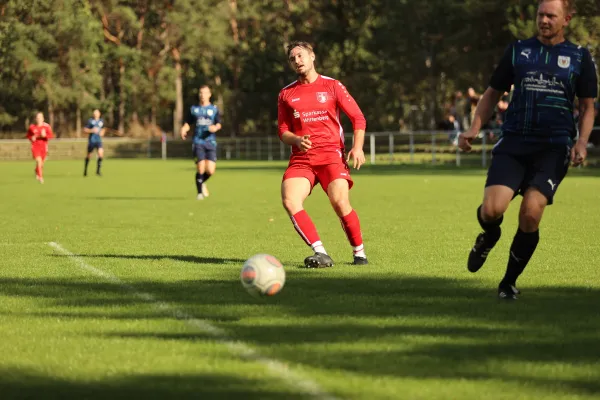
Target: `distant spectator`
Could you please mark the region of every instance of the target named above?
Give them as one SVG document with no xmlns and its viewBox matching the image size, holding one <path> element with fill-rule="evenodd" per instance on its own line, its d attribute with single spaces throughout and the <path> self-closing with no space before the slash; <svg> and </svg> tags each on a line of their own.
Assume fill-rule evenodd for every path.
<svg viewBox="0 0 600 400">
<path fill-rule="evenodd" d="M 464 96 L 462 91 L 456 91 L 454 98 L 454 115 L 456 119 L 460 125 L 460 129 L 463 130 L 467 129 L 469 125 L 469 122 L 467 110 L 467 100 Z"/>
</svg>

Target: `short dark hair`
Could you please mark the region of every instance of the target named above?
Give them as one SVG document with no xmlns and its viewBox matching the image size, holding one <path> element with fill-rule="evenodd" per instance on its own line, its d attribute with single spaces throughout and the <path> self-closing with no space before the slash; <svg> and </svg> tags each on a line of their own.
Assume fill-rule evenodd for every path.
<svg viewBox="0 0 600 400">
<path fill-rule="evenodd" d="M 209 85 L 205 84 L 204 84 L 200 86 L 198 90 L 200 91 L 201 89 L 206 88 L 207 88 L 212 91 L 211 87 Z"/>
<path fill-rule="evenodd" d="M 314 51 L 312 46 L 310 43 L 303 41 L 292 41 L 287 47 L 287 54 L 288 58 L 291 52 L 294 48 L 298 47 L 306 49 L 309 53 L 313 53 L 314 55 Z"/>
<path fill-rule="evenodd" d="M 562 2 L 565 13 L 567 15 L 573 14 L 575 11 L 575 0 L 559 0 Z M 540 5 L 544 2 L 548 1 L 552 1 L 550 0 L 538 0 L 538 5 Z"/>
</svg>

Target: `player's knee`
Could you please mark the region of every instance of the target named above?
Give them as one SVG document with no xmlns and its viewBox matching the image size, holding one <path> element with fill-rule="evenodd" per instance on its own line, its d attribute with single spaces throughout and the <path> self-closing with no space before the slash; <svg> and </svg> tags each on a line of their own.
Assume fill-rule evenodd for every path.
<svg viewBox="0 0 600 400">
<path fill-rule="evenodd" d="M 332 199 L 331 202 L 332 206 L 334 210 L 338 216 L 342 216 L 346 215 L 352 211 L 352 208 L 350 204 L 348 199 L 342 198 L 338 198 L 336 199 Z"/>
<path fill-rule="evenodd" d="M 502 203 L 493 201 L 488 201 L 483 203 L 481 213 L 482 219 L 485 221 L 491 221 L 499 219 L 503 215 L 506 210 L 506 208 Z"/>
<path fill-rule="evenodd" d="M 527 232 L 532 232 L 536 231 L 539 227 L 541 220 L 543 209 L 538 207 L 533 206 L 531 207 L 526 207 L 521 209 L 519 216 L 519 226 L 522 231 Z"/>
<path fill-rule="evenodd" d="M 292 215 L 296 213 L 302 209 L 302 202 L 297 199 L 292 198 L 290 197 L 285 196 L 282 198 L 282 202 L 284 209 L 289 213 L 287 214 Z"/>
</svg>

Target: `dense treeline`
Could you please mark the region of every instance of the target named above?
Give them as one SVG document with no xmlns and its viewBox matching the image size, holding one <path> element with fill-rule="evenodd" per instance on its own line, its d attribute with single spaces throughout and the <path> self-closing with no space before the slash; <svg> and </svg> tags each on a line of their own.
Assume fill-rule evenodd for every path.
<svg viewBox="0 0 600 400">
<path fill-rule="evenodd" d="M 432 127 L 455 90 L 471 87 L 481 91 L 505 46 L 516 37 L 530 36 L 534 33 L 535 0 L 148 0 L 10 0 L 0 2 L 0 129 L 5 133 L 22 131 L 35 110 L 42 110 L 59 135 L 81 135 L 81 128 L 95 107 L 101 108 L 112 132 L 135 136 L 168 131 L 179 125 L 185 109 L 197 99 L 197 87 L 205 82 L 213 87 L 213 100 L 221 107 L 224 117 L 224 135 L 270 134 L 275 128 L 277 93 L 295 77 L 287 67 L 284 49 L 289 40 L 300 39 L 314 42 L 319 72 L 343 80 L 367 115 L 370 130 L 397 130 L 401 118 L 412 128 Z M 596 0 L 577 0 L 578 14 L 570 30 L 569 38 L 587 46 L 598 56 L 600 40 L 600 2 Z"/>
</svg>

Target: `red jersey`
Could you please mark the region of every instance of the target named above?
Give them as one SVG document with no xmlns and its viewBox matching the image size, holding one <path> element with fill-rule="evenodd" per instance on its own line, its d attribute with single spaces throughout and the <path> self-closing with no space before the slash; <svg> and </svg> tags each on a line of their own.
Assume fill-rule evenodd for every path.
<svg viewBox="0 0 600 400">
<path fill-rule="evenodd" d="M 333 160 L 338 160 L 344 155 L 344 134 L 340 119 L 340 110 L 344 112 L 350 119 L 355 130 L 366 128 L 366 121 L 363 114 L 358 105 L 342 83 L 335 79 L 320 75 L 313 83 L 302 84 L 297 81 L 287 86 L 280 91 L 278 103 L 278 131 L 280 138 L 284 132 L 289 131 L 299 136 L 309 135 L 313 147 L 305 153 L 293 145 L 290 161 L 299 160 L 308 161 L 312 164 L 328 163 Z"/>
<path fill-rule="evenodd" d="M 54 136 L 50 125 L 45 122 L 39 126 L 35 124 L 30 124 L 27 134 L 27 138 L 34 143 L 41 141 L 47 142 L 48 139 L 54 138 Z M 45 137 L 41 137 L 43 132 L 45 133 Z M 33 138 L 36 138 L 35 142 L 32 141 Z"/>
</svg>

